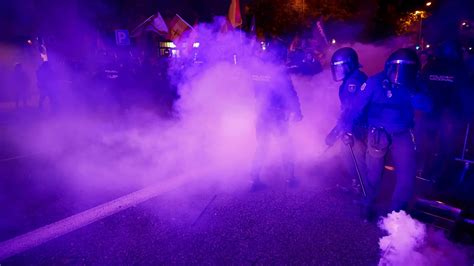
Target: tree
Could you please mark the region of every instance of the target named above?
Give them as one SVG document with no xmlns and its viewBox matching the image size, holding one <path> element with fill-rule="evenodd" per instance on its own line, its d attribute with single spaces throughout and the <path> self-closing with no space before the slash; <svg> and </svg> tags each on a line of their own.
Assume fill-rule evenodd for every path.
<svg viewBox="0 0 474 266">
<path fill-rule="evenodd" d="M 257 27 L 267 34 L 285 35 L 300 31 L 310 26 L 313 22 L 321 17 L 325 20 L 342 20 L 350 18 L 355 15 L 359 1 L 351 0 L 262 0 L 253 0 L 250 5 L 250 13 L 256 17 Z"/>
</svg>

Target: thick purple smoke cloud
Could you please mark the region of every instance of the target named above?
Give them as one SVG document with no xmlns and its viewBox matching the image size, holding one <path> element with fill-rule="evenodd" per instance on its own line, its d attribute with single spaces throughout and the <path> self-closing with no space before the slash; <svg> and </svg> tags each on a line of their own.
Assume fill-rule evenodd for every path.
<svg viewBox="0 0 474 266">
<path fill-rule="evenodd" d="M 403 211 L 391 213 L 379 221 L 379 227 L 388 234 L 380 239 L 379 244 L 382 255 L 379 262 L 379 266 L 391 265 L 395 266 L 402 265 L 416 266 L 433 265 L 469 265 L 469 261 L 464 248 L 447 240 L 443 232 L 430 228 L 418 221 L 413 219 Z"/>
<path fill-rule="evenodd" d="M 161 118 L 144 109 L 130 109 L 122 118 L 104 119 L 92 113 L 71 111 L 38 124 L 26 130 L 32 134 L 21 141 L 25 151 L 39 152 L 57 161 L 56 165 L 68 178 L 67 182 L 77 191 L 83 190 L 100 193 L 102 189 L 141 187 L 178 174 L 199 172 L 205 168 L 210 174 L 202 177 L 202 181 L 217 182 L 224 187 L 237 184 L 246 185 L 256 142 L 255 137 L 255 101 L 251 77 L 253 69 L 263 68 L 272 69 L 271 65 L 263 64 L 255 58 L 254 52 L 261 47 L 256 39 L 238 31 L 221 32 L 223 19 L 217 18 L 214 24 L 200 24 L 191 35 L 177 44 L 199 42 L 201 47 L 198 55 L 203 64 L 184 65 L 181 61 L 175 61 L 170 68 L 181 97 L 174 105 L 180 119 L 170 120 Z M 324 138 L 336 121 L 339 110 L 338 85 L 332 78 L 328 69 L 314 76 L 293 76 L 292 80 L 299 97 L 304 118 L 302 122 L 290 125 L 295 153 L 297 175 L 305 175 L 305 169 L 322 160 L 328 160 L 337 155 L 338 146 L 324 153 L 326 149 Z M 351 45 L 359 52 L 364 71 L 371 75 L 382 69 L 384 58 L 396 47 L 380 45 L 365 45 L 356 43 Z M 280 143 L 273 143 L 271 153 L 264 164 L 269 167 L 280 163 Z M 56 63 L 56 71 L 70 74 L 71 69 Z M 182 53 L 183 58 L 195 56 L 194 51 L 190 48 Z"/>
<path fill-rule="evenodd" d="M 179 198 L 186 198 L 204 188 L 216 189 L 215 193 L 240 191 L 249 189 L 250 170 L 256 145 L 255 122 L 257 109 L 252 81 L 253 70 L 264 68 L 270 73 L 278 73 L 279 66 L 261 62 L 254 54 L 260 47 L 260 42 L 255 38 L 237 30 L 223 31 L 223 18 L 216 18 L 214 23 L 197 25 L 191 34 L 177 43 L 181 49 L 181 58 L 171 62 L 169 76 L 177 87 L 180 97 L 174 105 L 176 118 L 164 118 L 145 108 L 133 107 L 120 114 L 115 113 L 114 107 L 91 111 L 86 109 L 68 84 L 67 77 L 73 75 L 76 80 L 88 79 L 69 67 L 59 53 L 51 53 L 52 62 L 57 73 L 62 73 L 60 87 L 64 111 L 48 117 L 16 125 L 18 145 L 24 154 L 34 153 L 36 158 L 53 161 L 55 170 L 66 179 L 56 181 L 62 183 L 62 188 L 80 204 L 108 193 L 117 194 L 133 191 L 164 180 L 185 176 L 183 184 L 187 188 L 175 193 Z M 324 141 L 326 135 L 336 123 L 339 112 L 338 88 L 340 84 L 333 81 L 329 70 L 326 66 L 322 72 L 312 76 L 292 75 L 292 82 L 298 94 L 304 119 L 300 122 L 291 124 L 290 132 L 293 145 L 297 176 L 303 180 L 302 185 L 325 187 L 324 179 L 310 171 L 317 163 L 337 167 L 339 150 L 345 148 L 341 143 L 328 150 Z M 442 250 L 446 248 L 455 254 L 462 254 L 459 250 L 438 233 L 431 233 L 426 228 L 403 213 L 389 215 L 380 226 L 390 234 L 380 241 L 383 256 L 379 265 L 408 265 L 414 262 L 418 265 L 442 265 L 447 261 Z M 405 38 L 395 38 L 376 44 L 349 43 L 331 46 L 324 61 L 328 61 L 333 51 L 343 46 L 351 46 L 358 52 L 363 71 L 370 75 L 381 71 L 389 54 L 408 43 Z M 263 179 L 280 171 L 270 171 L 281 165 L 281 143 L 275 140 L 265 161 Z M 188 209 L 179 211 L 191 213 L 194 218 L 201 207 L 190 204 Z M 93 62 L 101 61 L 89 54 L 87 59 Z M 86 26 L 77 26 L 83 31 L 92 31 Z M 193 43 L 199 43 L 199 49 L 191 48 Z M 464 263 L 463 258 L 459 255 L 456 259 Z M 29 68 L 33 69 L 33 62 L 28 62 Z M 90 84 L 83 83 L 85 89 Z"/>
</svg>

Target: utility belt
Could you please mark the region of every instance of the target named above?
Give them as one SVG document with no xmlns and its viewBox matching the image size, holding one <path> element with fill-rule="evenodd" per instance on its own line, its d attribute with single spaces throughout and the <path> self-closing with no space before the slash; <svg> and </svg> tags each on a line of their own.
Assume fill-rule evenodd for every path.
<svg viewBox="0 0 474 266">
<path fill-rule="evenodd" d="M 355 123 L 352 127 L 352 133 L 354 137 L 355 138 L 365 143 L 367 138 L 368 130 L 368 126 L 365 124 L 359 124 Z"/>
<path fill-rule="evenodd" d="M 369 126 L 368 134 L 367 139 L 367 150 L 371 156 L 380 158 L 385 156 L 392 143 L 394 137 L 403 136 L 401 135 L 409 134 L 414 145 L 415 145 L 415 139 L 414 134 L 412 129 L 408 129 L 400 131 L 394 132 L 388 132 L 385 128 L 380 126 L 378 127 L 373 126 Z"/>
</svg>

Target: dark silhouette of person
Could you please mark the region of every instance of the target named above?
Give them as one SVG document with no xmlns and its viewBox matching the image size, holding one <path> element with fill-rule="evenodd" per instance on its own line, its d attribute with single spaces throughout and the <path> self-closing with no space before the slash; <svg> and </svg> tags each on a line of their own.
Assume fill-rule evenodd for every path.
<svg viewBox="0 0 474 266">
<path fill-rule="evenodd" d="M 21 102 L 23 105 L 23 107 L 27 106 L 28 97 L 28 93 L 30 85 L 30 80 L 21 63 L 17 63 L 14 68 L 12 76 L 12 80 L 13 86 L 15 90 L 15 98 L 16 108 L 19 108 Z"/>
<path fill-rule="evenodd" d="M 41 64 L 37 70 L 37 86 L 39 90 L 40 99 L 39 100 L 39 108 L 43 108 L 44 101 L 48 98 L 50 103 L 51 109 L 55 110 L 57 103 L 55 95 L 56 79 L 55 74 L 51 66 L 50 62 L 46 61 Z"/>
</svg>

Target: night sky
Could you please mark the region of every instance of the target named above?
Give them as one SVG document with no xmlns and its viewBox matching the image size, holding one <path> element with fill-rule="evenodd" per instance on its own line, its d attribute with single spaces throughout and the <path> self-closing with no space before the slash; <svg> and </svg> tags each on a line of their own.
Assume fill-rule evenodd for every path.
<svg viewBox="0 0 474 266">
<path fill-rule="evenodd" d="M 176 13 L 178 13 L 189 22 L 193 24 L 196 20 L 203 21 L 210 21 L 215 15 L 226 15 L 230 1 L 216 0 L 175 0 L 171 1 L 141 0 L 61 0 L 20 0 L 12 1 L 8 0 L 6 1 L 0 1 L 0 22 L 3 34 L 0 38 L 7 39 L 14 37 L 27 36 L 39 32 L 55 32 L 59 25 L 63 25 L 80 18 L 82 22 L 87 22 L 92 26 L 107 30 L 119 27 L 131 28 L 156 12 L 160 11 L 164 17 L 171 17 Z"/>
<path fill-rule="evenodd" d="M 148 0 L 9 0 L 0 2 L 0 23 L 2 27 L 1 40 L 14 40 L 39 35 L 55 35 L 59 36 L 73 32 L 75 27 L 84 24 L 103 33 L 107 33 L 119 28 L 132 29 L 141 22 L 159 10 L 165 18 L 172 18 L 176 12 L 191 24 L 198 22 L 210 22 L 214 16 L 226 16 L 230 0 L 170 0 L 166 1 Z M 353 21 L 370 30 L 371 39 L 384 38 L 394 34 L 390 30 L 393 23 L 404 11 L 417 9 L 424 6 L 425 1 L 417 0 L 390 0 L 386 1 L 376 0 L 346 1 L 338 0 L 342 3 L 352 3 L 355 7 L 352 12 Z M 433 24 L 435 28 L 430 30 L 448 32 L 451 25 L 446 28 L 445 24 L 455 23 L 458 18 L 474 16 L 474 0 L 439 0 L 433 2 L 432 12 L 436 15 Z M 241 0 L 241 10 L 244 15 L 244 5 L 248 3 L 260 3 L 260 10 L 255 11 L 257 18 L 263 12 L 279 12 L 279 3 L 287 3 L 287 1 L 271 0 Z M 266 14 L 264 19 L 256 22 L 266 28 L 271 28 L 273 14 Z M 315 5 L 325 1 L 307 0 Z M 272 4 L 273 9 L 265 7 Z M 335 5 L 336 9 L 340 8 Z"/>
</svg>

